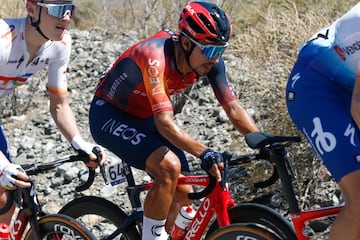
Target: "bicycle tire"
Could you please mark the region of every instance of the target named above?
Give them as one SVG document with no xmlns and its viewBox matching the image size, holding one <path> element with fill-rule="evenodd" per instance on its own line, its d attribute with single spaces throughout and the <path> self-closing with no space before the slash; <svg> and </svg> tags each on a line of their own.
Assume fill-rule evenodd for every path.
<svg viewBox="0 0 360 240">
<path fill-rule="evenodd" d="M 50 214 L 38 219 L 39 228 L 44 240 L 45 239 L 63 239 L 63 240 L 67 239 L 88 240 L 95 240 L 97 239 L 92 233 L 76 220 L 68 216 L 60 214 Z M 33 228 L 29 228 L 25 235 L 24 240 L 41 240 L 35 238 L 32 233 L 33 233 Z"/>
<path fill-rule="evenodd" d="M 12 207 L 14 203 L 15 193 L 13 190 L 8 190 L 4 193 L 7 194 L 7 200 L 5 204 L 0 210 L 0 215 L 7 213 L 11 208 Z"/>
<path fill-rule="evenodd" d="M 116 228 L 122 224 L 128 216 L 124 211 L 115 204 L 108 200 L 100 197 L 92 196 L 83 196 L 75 199 L 66 204 L 62 209 L 58 212 L 72 217 L 76 219 L 86 226 L 98 239 L 104 239 L 114 231 L 116 230 Z M 121 234 L 115 239 L 128 240 L 140 240 L 141 238 L 140 234 L 135 225 L 130 225 L 127 229 L 125 233 Z M 89 222 L 95 218 L 97 218 L 95 222 Z M 113 231 L 109 232 L 109 228 Z"/>
<path fill-rule="evenodd" d="M 287 219 L 274 210 L 266 206 L 254 203 L 243 203 L 231 208 L 227 210 L 232 224 L 238 223 L 249 227 L 255 228 L 272 235 L 275 237 L 272 239 L 285 240 L 297 240 L 296 234 L 292 225 Z M 206 237 L 210 236 L 214 232 L 219 228 L 217 222 L 218 221 L 214 221 L 209 228 Z"/>
<path fill-rule="evenodd" d="M 273 236 L 268 234 L 262 230 L 242 225 L 243 224 L 231 224 L 231 225 L 220 228 L 210 235 L 206 240 L 219 240 L 240 239 L 247 239 L 266 240 L 274 240 Z"/>
</svg>

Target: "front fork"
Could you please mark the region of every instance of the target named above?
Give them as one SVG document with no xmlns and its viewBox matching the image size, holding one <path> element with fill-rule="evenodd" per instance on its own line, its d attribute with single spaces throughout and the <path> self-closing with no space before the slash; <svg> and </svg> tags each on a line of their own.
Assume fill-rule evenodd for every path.
<svg viewBox="0 0 360 240">
<path fill-rule="evenodd" d="M 208 196 L 204 198 L 194 217 L 184 238 L 185 240 L 194 239 L 201 239 L 202 234 L 204 233 L 215 211 L 219 227 L 230 225 L 230 219 L 228 213 L 228 208 L 232 207 L 235 205 L 231 197 L 228 187 L 223 188 L 220 183 L 217 183 L 214 189 Z"/>
</svg>

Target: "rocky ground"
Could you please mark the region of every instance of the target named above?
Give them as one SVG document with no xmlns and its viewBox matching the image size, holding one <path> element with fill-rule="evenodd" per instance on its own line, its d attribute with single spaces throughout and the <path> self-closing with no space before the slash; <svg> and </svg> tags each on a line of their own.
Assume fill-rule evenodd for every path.
<svg viewBox="0 0 360 240">
<path fill-rule="evenodd" d="M 48 162 L 74 153 L 70 146 L 58 131 L 48 112 L 48 103 L 45 88 L 45 78 L 43 72 L 32 79 L 30 84 L 26 87 L 18 88 L 15 94 L 8 97 L 6 104 L 2 102 L 0 111 L 5 116 L 1 120 L 6 132 L 14 162 L 21 164 L 26 163 Z M 108 34 L 100 30 L 82 31 L 73 30 L 73 52 L 69 70 L 69 77 L 70 103 L 76 114 L 79 127 L 85 139 L 92 141 L 89 133 L 87 117 L 90 102 L 96 85 L 101 74 L 116 57 L 129 46 L 138 40 L 135 33 L 122 36 L 113 40 Z M 252 152 L 246 146 L 243 138 L 235 131 L 214 99 L 213 94 L 208 86 L 197 84 L 188 96 L 182 112 L 176 115 L 177 122 L 194 136 L 209 146 L 221 151 L 228 150 L 237 154 Z M 339 202 L 339 195 L 336 185 L 327 172 L 310 152 L 305 154 L 299 150 L 308 148 L 305 142 L 294 148 L 295 166 L 300 178 L 295 182 L 301 206 L 305 208 L 335 204 Z M 81 164 L 66 164 L 51 171 L 33 177 L 36 183 L 40 201 L 45 211 L 51 213 L 55 213 L 66 203 L 76 197 L 83 195 L 94 195 L 101 196 L 104 185 L 99 174 L 94 184 L 90 189 L 80 193 L 74 191 L 75 186 L 81 181 L 79 174 L 85 167 Z M 237 183 L 232 185 L 239 194 L 233 196 L 239 201 L 251 200 L 264 194 L 272 197 L 266 201 L 283 213 L 287 212 L 280 186 L 276 185 L 270 189 L 258 190 L 251 187 L 252 177 L 257 178 L 264 173 L 249 170 L 245 174 L 241 172 Z M 130 210 L 124 190 L 125 184 L 121 184 L 113 195 L 107 197 L 127 211 Z M 244 104 L 248 110 L 253 115 L 260 127 L 265 124 L 262 120 L 256 106 L 257 101 L 249 101 L 245 100 Z M 225 59 L 228 65 L 228 74 L 237 74 L 237 57 L 229 55 Z M 195 171 L 199 170 L 198 161 L 190 156 L 191 168 Z M 142 172 L 136 171 L 136 180 L 140 182 L 147 179 Z M 117 161 L 115 157 L 109 153 L 108 161 Z M 251 78 L 251 73 L 244 72 L 245 78 Z"/>
</svg>

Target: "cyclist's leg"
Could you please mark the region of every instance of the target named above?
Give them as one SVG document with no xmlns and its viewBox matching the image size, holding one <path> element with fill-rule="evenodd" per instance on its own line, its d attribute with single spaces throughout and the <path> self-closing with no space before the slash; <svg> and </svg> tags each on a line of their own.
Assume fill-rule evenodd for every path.
<svg viewBox="0 0 360 240">
<path fill-rule="evenodd" d="M 6 138 L 1 125 L 0 126 L 0 152 L 4 155 L 0 157 L 6 157 L 10 162 L 11 160 L 11 158 L 9 152 Z M 0 222 L 10 224 L 11 218 L 14 212 L 15 207 L 15 203 L 9 210 L 9 211 L 5 213 L 0 215 Z M 4 188 L 0 187 L 0 209 L 4 207 L 6 205 L 7 201 L 7 196 L 6 191 Z"/>
<path fill-rule="evenodd" d="M 193 192 L 193 189 L 191 185 L 180 185 L 182 186 L 177 186 L 174 196 L 171 203 L 169 213 L 167 217 L 166 226 L 166 232 L 170 232 L 175 222 L 175 220 L 182 206 L 187 206 L 191 204 L 192 204 L 192 200 L 189 199 L 188 196 L 189 193 Z"/>
<path fill-rule="evenodd" d="M 346 203 L 337 217 L 331 229 L 330 235 L 330 239 L 344 239 L 344 234 L 346 234 L 346 239 L 360 239 L 360 234 L 359 230 L 360 226 L 359 222 L 360 220 L 360 209 L 359 205 L 360 197 L 360 192 L 358 188 L 360 185 L 360 170 L 358 170 L 346 175 L 340 180 L 339 184 L 345 203 Z"/>
<path fill-rule="evenodd" d="M 132 117 L 122 112 L 101 100 L 95 99 L 90 110 L 90 129 L 93 137 L 96 142 L 111 151 L 125 161 L 131 166 L 147 171 L 154 179 L 154 184 L 146 197 L 144 205 L 144 213 L 145 217 L 143 231 L 147 229 L 147 219 L 158 221 L 158 225 L 163 225 L 158 230 L 164 229 L 165 221 L 181 170 L 181 166 L 179 158 L 154 134 L 154 125 L 152 121 Z M 143 235 L 148 236 L 151 232 Z"/>
<path fill-rule="evenodd" d="M 147 194 L 146 198 L 144 202 L 144 217 L 146 217 L 155 220 L 163 221 L 165 231 L 165 220 L 167 219 L 171 204 L 176 188 L 177 181 L 181 171 L 181 165 L 179 160 L 177 156 L 171 151 L 168 148 L 162 147 L 153 152 L 149 157 L 146 162 L 146 170 L 153 178 L 154 183 L 152 187 Z M 144 234 L 146 230 L 144 225 Z M 145 226 L 145 220 L 144 223 Z"/>
<path fill-rule="evenodd" d="M 301 64 L 297 64 L 294 68 L 290 76 L 290 80 L 287 87 L 287 104 L 290 116 L 295 124 L 304 134 L 317 154 L 331 173 L 335 180 L 340 183 L 340 188 L 344 195 L 346 206 L 337 219 L 331 230 L 331 237 L 336 240 L 339 234 L 342 240 L 344 235 L 349 239 L 359 239 L 360 221 L 360 188 L 357 187 L 360 182 L 358 170 L 360 169 L 360 152 L 359 129 L 353 121 L 350 112 L 351 92 L 346 90 L 332 80 L 326 78 L 322 75 L 304 68 Z"/>
<path fill-rule="evenodd" d="M 188 198 L 188 194 L 193 191 L 193 189 L 191 185 L 180 185 L 182 186 L 177 186 L 172 200 L 167 218 L 165 227 L 167 232 L 170 232 L 173 225 L 174 225 L 175 221 L 176 218 L 181 208 L 181 207 L 190 205 L 193 201 Z M 185 155 L 183 151 L 174 146 L 166 139 L 159 134 L 156 134 L 158 137 L 171 151 L 175 153 L 180 160 L 181 164 L 181 170 L 182 174 L 186 175 L 190 173 L 190 171 L 188 163 Z"/>
</svg>

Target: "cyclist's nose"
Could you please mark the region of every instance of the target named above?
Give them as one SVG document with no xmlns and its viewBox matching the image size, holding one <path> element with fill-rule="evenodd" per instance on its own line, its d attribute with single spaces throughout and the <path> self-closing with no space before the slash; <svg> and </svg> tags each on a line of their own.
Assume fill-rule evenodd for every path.
<svg viewBox="0 0 360 240">
<path fill-rule="evenodd" d="M 61 20 L 66 21 L 70 21 L 71 19 L 71 12 L 70 11 L 66 13 L 65 13 L 63 18 L 61 18 Z"/>
</svg>

